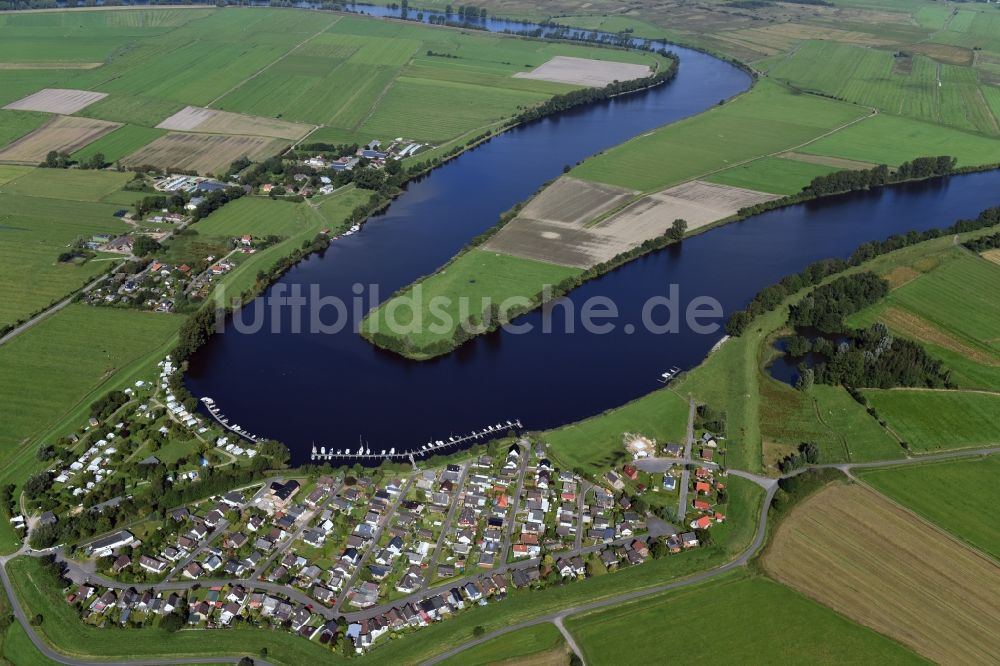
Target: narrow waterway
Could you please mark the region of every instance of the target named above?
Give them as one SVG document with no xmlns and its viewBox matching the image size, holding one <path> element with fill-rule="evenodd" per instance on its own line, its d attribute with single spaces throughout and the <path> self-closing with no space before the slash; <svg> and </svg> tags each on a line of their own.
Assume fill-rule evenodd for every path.
<svg viewBox="0 0 1000 666">
<path fill-rule="evenodd" d="M 279 329 L 245 334 L 230 326 L 201 349 L 192 360 L 186 383 L 195 396 L 211 396 L 231 419 L 249 431 L 286 442 L 296 463 L 308 462 L 312 444 L 356 449 L 361 441 L 373 450 L 418 450 L 423 444 L 516 417 L 529 429 L 548 428 L 589 416 L 654 390 L 660 373 L 672 366 L 697 366 L 723 332 L 698 333 L 681 322 L 678 332 L 654 332 L 641 325 L 643 305 L 653 298 L 676 296 L 677 312 L 699 297 L 713 297 L 726 313 L 744 306 L 759 289 L 819 258 L 848 255 L 861 242 L 911 230 L 942 226 L 996 204 L 1000 173 L 985 173 L 840 197 L 779 210 L 708 232 L 638 260 L 576 290 L 556 309 L 551 333 L 545 330 L 538 312 L 518 320 L 534 329 L 525 335 L 502 332 L 479 338 L 446 357 L 420 364 L 376 349 L 349 330 L 330 335 L 291 332 L 291 310 L 283 311 Z M 359 234 L 336 241 L 329 250 L 300 264 L 263 296 L 299 287 L 307 295 L 315 284 L 319 295 L 352 301 L 355 284 L 378 285 L 380 300 L 445 263 L 475 236 L 495 224 L 499 214 L 530 195 L 567 165 L 653 128 L 697 113 L 749 87 L 747 75 L 729 64 L 699 52 L 671 46 L 682 58 L 676 80 L 645 92 L 566 113 L 513 130 L 464 155 L 417 182 Z M 598 295 L 615 302 L 620 314 L 609 334 L 589 334 L 565 331 L 564 314 Z M 670 310 L 666 305 L 655 310 L 655 320 L 663 324 Z"/>
</svg>

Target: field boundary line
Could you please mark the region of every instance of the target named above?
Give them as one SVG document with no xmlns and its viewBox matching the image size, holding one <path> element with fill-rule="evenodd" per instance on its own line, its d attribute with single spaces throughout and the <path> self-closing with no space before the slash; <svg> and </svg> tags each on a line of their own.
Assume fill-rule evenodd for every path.
<svg viewBox="0 0 1000 666">
<path fill-rule="evenodd" d="M 341 15 L 337 15 L 330 23 L 315 33 L 295 45 L 285 53 L 272 61 L 245 79 L 224 92 L 220 95 L 205 105 L 205 108 L 210 108 L 223 98 L 241 87 L 286 58 L 301 47 L 313 39 L 326 32 L 343 18 Z"/>
</svg>

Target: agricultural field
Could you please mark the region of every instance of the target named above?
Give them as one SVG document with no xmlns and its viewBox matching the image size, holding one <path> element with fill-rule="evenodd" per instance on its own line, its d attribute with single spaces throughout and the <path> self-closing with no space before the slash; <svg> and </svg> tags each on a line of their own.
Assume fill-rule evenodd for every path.
<svg viewBox="0 0 1000 666">
<path fill-rule="evenodd" d="M 519 72 L 513 75 L 517 78 L 533 79 L 593 87 L 603 87 L 615 81 L 622 81 L 646 77 L 652 75 L 652 70 L 647 66 L 562 56 L 557 56 L 529 72 Z"/>
<path fill-rule="evenodd" d="M 891 303 L 919 315 L 939 328 L 994 354 L 1000 352 L 1000 330 L 997 323 L 1000 319 L 1000 303 L 994 296 L 1000 292 L 1000 266 L 970 254 L 948 255 L 943 263 L 929 272 L 908 282 L 891 293 L 889 299 Z"/>
<path fill-rule="evenodd" d="M 1000 487 L 996 482 L 1000 469 L 1000 459 L 996 455 L 983 458 L 967 459 L 910 466 L 857 472 L 863 481 L 958 538 L 995 558 L 1000 559 L 1000 522 L 982 519 L 984 508 L 997 506 L 1000 501 Z"/>
<path fill-rule="evenodd" d="M 806 90 L 818 92 L 863 105 L 877 108 L 883 112 L 994 136 L 1000 135 L 1000 125 L 983 97 L 974 71 L 968 67 L 939 63 L 924 55 L 906 57 L 896 56 L 890 51 L 873 49 L 826 41 L 806 41 L 790 54 L 769 62 L 766 66 L 769 76 Z"/>
<path fill-rule="evenodd" d="M 130 173 L 96 170 L 62 169 L 51 169 L 33 168 L 19 177 L 8 182 L 2 190 L 7 193 L 36 197 L 95 202 L 112 193 L 121 189 L 132 177 Z M 142 194 L 133 194 L 135 198 Z"/>
<path fill-rule="evenodd" d="M 37 164 L 44 160 L 47 154 L 51 151 L 72 153 L 118 128 L 118 124 L 100 120 L 67 116 L 57 116 L 29 134 L 14 141 L 0 150 L 0 162 L 7 162 Z"/>
<path fill-rule="evenodd" d="M 529 217 L 532 211 L 528 210 L 506 225 L 482 247 L 486 250 L 580 268 L 589 268 L 609 260 L 640 245 L 646 241 L 662 237 L 676 219 L 684 219 L 690 232 L 736 214 L 741 208 L 775 199 L 774 195 L 701 181 L 691 181 L 641 198 L 606 219 L 600 219 L 601 211 L 609 209 L 625 199 L 629 192 L 609 186 L 593 185 L 597 192 L 590 195 L 602 201 L 597 209 L 587 216 L 576 213 L 577 203 L 564 212 L 543 218 L 539 215 Z M 543 192 L 536 200 L 535 209 L 549 209 L 564 196 L 558 190 L 553 193 Z M 557 182 L 556 188 L 565 188 L 564 179 Z M 584 181 L 570 180 L 576 184 L 585 187 Z"/>
<path fill-rule="evenodd" d="M 839 664 L 871 661 L 882 664 L 918 664 L 924 661 L 897 643 L 853 622 L 784 586 L 762 577 L 751 577 L 744 573 L 734 573 L 706 583 L 608 609 L 570 617 L 564 622 L 583 652 L 586 664 L 620 664 L 623 653 L 621 637 L 641 629 L 643 636 L 666 636 L 682 645 L 695 645 L 705 640 L 707 617 L 712 627 L 710 642 L 712 657 L 726 663 L 744 663 L 748 660 L 759 663 Z M 629 663 L 659 663 L 663 658 L 665 643 L 655 640 L 635 640 L 628 643 Z"/>
<path fill-rule="evenodd" d="M 50 117 L 45 114 L 34 112 L 0 110 L 0 146 L 5 146 L 11 142 L 36 130 L 49 121 Z"/>
<path fill-rule="evenodd" d="M 85 116 L 94 118 L 138 126 L 148 129 L 154 128 L 158 123 L 180 110 L 184 106 L 177 102 L 148 96 L 112 94 L 88 107 Z"/>
<path fill-rule="evenodd" d="M 118 161 L 164 135 L 166 131 L 134 125 L 124 125 L 72 154 L 71 157 L 78 162 L 86 160 L 99 153 L 103 155 L 107 163 L 113 163 Z"/>
<path fill-rule="evenodd" d="M 865 119 L 859 125 L 869 122 L 868 111 L 862 107 L 809 95 L 795 93 L 764 78 L 753 89 L 728 103 L 621 144 L 585 161 L 571 172 L 575 177 L 632 189 L 649 190 L 658 189 L 694 178 L 704 177 L 735 163 L 794 148 L 855 120 Z M 664 162 L 663 155 L 671 155 L 671 160 Z"/>
<path fill-rule="evenodd" d="M 565 44 L 553 44 L 351 16 L 263 8 L 218 10 L 191 9 L 85 11 L 41 17 L 26 14 L 3 19 L 0 37 L 32 35 L 37 44 L 8 52 L 0 47 L 0 103 L 67 114 L 90 119 L 132 126 L 80 155 L 102 152 L 113 160 L 210 172 L 228 164 L 236 152 L 258 157 L 276 149 L 264 139 L 297 140 L 321 124 L 316 140 L 358 142 L 402 136 L 427 143 L 445 143 L 484 128 L 578 85 L 513 77 L 561 57 L 585 59 L 592 68 L 643 73 L 664 63 L 660 56 Z M 38 128 L 40 118 L 0 112 L 0 146 Z M 8 155 L 5 159 L 38 162 L 49 149 L 77 152 L 86 145 L 81 136 L 59 144 L 50 130 L 44 145 L 37 136 L 30 155 Z M 214 139 L 202 146 L 187 138 L 189 134 L 238 135 L 241 145 Z M 157 127 L 182 133 L 161 138 L 143 130 Z"/>
<path fill-rule="evenodd" d="M 405 341 L 418 355 L 421 349 L 435 342 L 450 340 L 459 323 L 472 315 L 480 316 L 489 304 L 499 305 L 512 298 L 530 298 L 541 292 L 541 285 L 554 285 L 581 272 L 574 268 L 471 249 L 432 276 L 407 288 L 404 293 L 383 304 L 363 322 L 362 331 L 366 333 L 383 332 Z"/>
<path fill-rule="evenodd" d="M 106 96 L 105 93 L 68 89 L 45 89 L 21 99 L 7 104 L 2 108 L 10 110 L 32 111 L 67 115 L 75 113 Z"/>
<path fill-rule="evenodd" d="M 953 449 L 1000 444 L 1000 421 L 996 417 L 1000 412 L 1000 394 L 957 390 L 949 391 L 938 391 L 914 389 L 894 389 L 890 390 L 865 390 L 864 394 L 892 430 L 904 441 L 913 453 L 925 453 Z"/>
<path fill-rule="evenodd" d="M 0 434 L 0 455 L 9 456 L 21 445 L 76 405 L 82 396 L 95 389 L 137 358 L 164 344 L 182 323 L 183 317 L 168 314 L 97 308 L 74 304 L 41 322 L 30 330 L 0 347 L 0 399 L 6 405 L 4 427 Z"/>
<path fill-rule="evenodd" d="M 812 163 L 802 160 L 779 157 L 766 157 L 735 167 L 714 174 L 705 179 L 710 182 L 780 195 L 789 195 L 798 193 L 815 178 L 839 170 L 836 166 Z"/>
<path fill-rule="evenodd" d="M 570 469 L 582 468 L 591 471 L 606 469 L 627 456 L 622 436 L 627 432 L 654 438 L 659 446 L 669 443 L 685 443 L 689 406 L 687 400 L 674 391 L 661 389 L 622 406 L 582 421 L 544 432 L 539 437 L 548 444 L 552 455 L 566 467 Z"/>
<path fill-rule="evenodd" d="M 1000 592 L 1000 571 L 995 562 L 973 551 L 873 491 L 862 486 L 838 483 L 830 485 L 800 503 L 779 525 L 763 558 L 763 568 L 769 575 L 851 619 L 896 640 L 925 657 L 939 663 L 976 663 L 991 659 L 1000 649 L 1000 609 L 994 601 Z"/>
<path fill-rule="evenodd" d="M 548 622 L 516 631 L 464 651 L 449 659 L 439 662 L 443 666 L 486 666 L 492 664 L 522 664 L 526 666 L 566 666 L 570 661 L 565 641 L 556 627 Z"/>
<path fill-rule="evenodd" d="M 289 143 L 285 140 L 261 137 L 170 132 L 153 141 L 121 160 L 125 166 L 138 167 L 150 165 L 161 169 L 170 170 L 192 171 L 200 173 L 215 173 L 223 171 L 237 158 L 246 157 L 252 160 L 266 159 L 280 153 Z"/>
<path fill-rule="evenodd" d="M 303 137 L 311 130 L 309 126 L 283 121 L 190 106 L 187 106 L 156 125 L 158 129 L 221 134 L 248 135 L 296 140 Z"/>
<path fill-rule="evenodd" d="M 884 114 L 879 115 L 823 138 L 800 149 L 804 153 L 844 158 L 873 163 L 882 163 L 894 166 L 921 156 L 950 155 L 958 159 L 959 166 L 990 165 L 1000 163 L 1000 140 L 982 136 L 969 132 L 939 126 L 923 121 Z"/>
<path fill-rule="evenodd" d="M 108 204 L 28 196 L 5 191 L 34 175 L 30 173 L 4 186 L 5 192 L 0 195 L 0 288 L 5 297 L 0 302 L 0 325 L 9 325 L 45 308 L 88 283 L 97 275 L 111 268 L 112 264 L 105 260 L 93 259 L 81 264 L 75 262 L 59 263 L 57 259 L 77 237 L 89 238 L 97 233 L 118 234 L 127 230 L 126 224 L 112 214 L 120 207 Z"/>
</svg>

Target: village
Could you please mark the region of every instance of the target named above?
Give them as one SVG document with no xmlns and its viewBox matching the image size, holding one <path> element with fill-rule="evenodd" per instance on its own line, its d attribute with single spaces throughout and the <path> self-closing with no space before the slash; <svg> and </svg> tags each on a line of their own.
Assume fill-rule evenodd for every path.
<svg viewBox="0 0 1000 666">
<path fill-rule="evenodd" d="M 126 259 L 103 280 L 81 293 L 80 299 L 89 305 L 132 308 L 158 312 L 186 312 L 190 303 L 199 304 L 210 294 L 216 279 L 232 271 L 248 256 L 283 240 L 279 235 L 257 237 L 247 234 L 222 239 L 214 238 L 187 243 L 186 232 L 194 222 L 237 196 L 299 197 L 306 198 L 332 194 L 336 189 L 352 182 L 355 169 L 377 172 L 426 146 L 398 138 L 383 149 L 380 140 L 373 140 L 363 147 L 315 144 L 292 151 L 290 159 L 276 158 L 267 166 L 233 164 L 227 182 L 203 176 L 180 174 L 138 174 L 132 185 L 140 199 L 134 204 L 134 210 L 122 209 L 115 214 L 134 229 L 128 233 L 116 236 L 101 234 L 77 241 L 64 256 L 68 262 L 87 252 L 89 257 L 98 252 L 121 256 Z M 342 232 L 346 237 L 361 230 L 358 224 Z M 206 248 L 214 250 L 209 254 L 199 253 Z"/>
<path fill-rule="evenodd" d="M 309 640 L 350 652 L 364 652 L 385 634 L 412 630 L 482 605 L 500 602 L 511 593 L 584 579 L 711 544 L 710 528 L 726 519 L 716 508 L 726 502 L 720 469 L 709 460 L 718 445 L 710 432 L 699 439 L 701 466 L 684 459 L 684 447 L 626 433 L 623 439 L 625 463 L 590 479 L 552 463 L 545 444 L 521 437 L 476 448 L 467 459 L 422 470 L 317 468 L 305 475 L 283 476 L 255 482 L 173 508 L 161 516 L 88 540 L 68 555 L 59 550 L 69 582 L 66 599 L 86 622 L 96 625 L 198 627 L 218 630 L 241 623 L 280 627 Z M 255 460 L 259 447 L 175 397 L 170 384 L 178 369 L 169 358 L 162 360 L 156 381 L 140 381 L 105 404 L 104 412 L 66 440 L 79 453 L 75 459 L 59 457 L 47 473 L 52 480 L 40 525 L 53 525 L 78 511 L 103 512 L 140 490 L 110 483 L 125 460 L 162 470 L 170 440 L 195 440 L 197 449 L 173 459 L 165 482 L 172 485 L 195 482 L 206 467 Z M 168 440 L 160 451 L 134 450 L 126 441 L 143 426 Z M 648 497 L 661 494 L 666 503 L 686 503 L 687 469 L 693 468 L 691 509 L 676 513 Z"/>
</svg>

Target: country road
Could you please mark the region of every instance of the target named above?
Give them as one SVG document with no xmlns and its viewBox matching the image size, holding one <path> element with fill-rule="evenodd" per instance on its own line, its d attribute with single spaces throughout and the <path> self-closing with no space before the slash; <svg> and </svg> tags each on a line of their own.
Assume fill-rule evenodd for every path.
<svg viewBox="0 0 1000 666">
<path fill-rule="evenodd" d="M 859 463 L 837 463 L 807 467 L 778 478 L 765 477 L 740 470 L 727 470 L 731 474 L 750 480 L 766 489 L 753 542 L 739 556 L 723 565 L 663 584 L 628 592 L 592 602 L 572 606 L 515 624 L 502 627 L 422 662 L 422 666 L 431 666 L 473 647 L 515 631 L 545 623 L 554 623 L 564 634 L 568 634 L 561 622 L 567 617 L 625 603 L 700 583 L 743 566 L 758 553 L 765 541 L 767 533 L 768 510 L 778 489 L 779 480 L 796 476 L 810 469 L 838 469 L 848 474 L 853 469 L 885 468 L 964 458 L 983 457 L 1000 453 L 1000 446 L 962 450 L 894 460 Z M 223 664 L 238 663 L 239 657 L 219 657 L 136 659 L 125 661 L 95 661 L 64 656 L 49 646 L 30 623 L 14 592 L 6 567 L 7 562 L 18 556 L 44 556 L 53 551 L 33 551 L 25 546 L 15 553 L 0 558 L 0 578 L 11 602 L 14 615 L 32 642 L 44 656 L 58 663 L 74 666 L 160 666 L 215 663 Z M 324 608 L 302 592 L 286 586 L 251 580 L 204 580 L 155 584 L 152 589 L 185 589 L 198 585 L 238 583 L 284 594 L 297 602 L 310 604 L 328 619 L 337 615 L 334 610 Z M 85 571 L 76 562 L 65 560 L 72 575 L 85 576 L 100 584 L 119 589 L 130 586 Z M 344 614 L 348 619 L 387 610 L 387 607 L 377 607 L 363 612 Z M 270 666 L 268 662 L 255 658 L 256 663 Z M 396 600 L 397 606 L 410 599 Z M 604 543 L 590 548 L 604 548 Z M 574 641 L 568 641 L 577 652 Z"/>
</svg>

